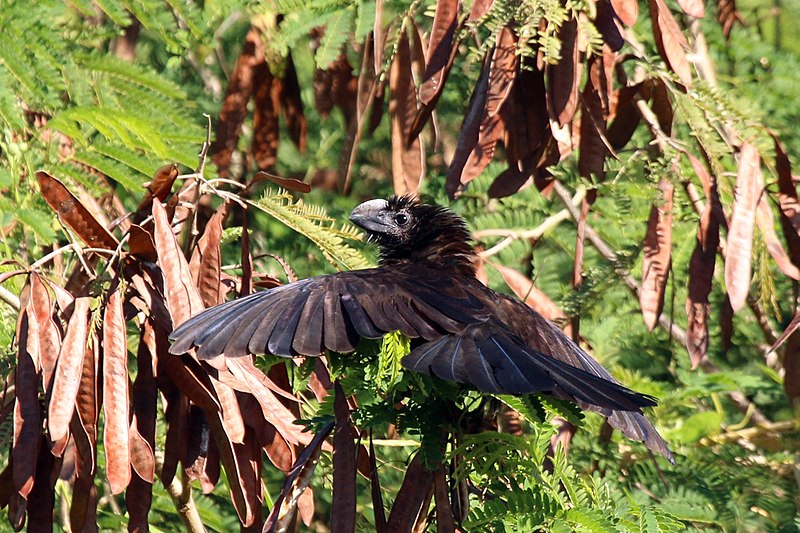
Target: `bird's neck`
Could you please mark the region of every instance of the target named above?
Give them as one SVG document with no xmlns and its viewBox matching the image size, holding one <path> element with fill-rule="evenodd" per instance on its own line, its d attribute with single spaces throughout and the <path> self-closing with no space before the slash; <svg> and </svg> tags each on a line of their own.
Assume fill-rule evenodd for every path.
<svg viewBox="0 0 800 533">
<path fill-rule="evenodd" d="M 421 245 L 413 248 L 385 246 L 381 248 L 379 262 L 380 266 L 394 266 L 417 263 L 424 264 L 438 268 L 442 268 L 454 271 L 473 278 L 475 274 L 474 260 L 476 256 L 473 248 L 467 243 L 468 235 L 440 235 Z"/>
</svg>

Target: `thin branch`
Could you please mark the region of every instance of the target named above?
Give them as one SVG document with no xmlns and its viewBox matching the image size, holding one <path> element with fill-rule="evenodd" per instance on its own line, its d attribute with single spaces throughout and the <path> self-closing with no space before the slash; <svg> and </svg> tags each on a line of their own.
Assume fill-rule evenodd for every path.
<svg viewBox="0 0 800 533">
<path fill-rule="evenodd" d="M 15 311 L 19 312 L 21 306 L 19 298 L 14 294 L 0 285 L 0 301 L 1 301 L 12 307 Z"/>
<path fill-rule="evenodd" d="M 192 495 L 191 485 L 184 472 L 182 481 L 177 475 L 173 477 L 172 482 L 165 488 L 172 499 L 178 513 L 185 526 L 187 533 L 206 533 L 206 529 L 201 519 Z M 156 457 L 156 473 L 160 478 L 163 466 L 163 455 L 157 452 Z"/>
<path fill-rule="evenodd" d="M 698 442 L 702 446 L 711 446 L 717 444 L 721 444 L 740 441 L 741 440 L 752 442 L 760 437 L 768 436 L 797 431 L 800 427 L 800 425 L 797 420 L 789 420 L 785 421 L 768 423 L 759 423 L 752 427 L 730 431 L 716 435 L 703 438 Z"/>
<path fill-rule="evenodd" d="M 472 238 L 479 241 L 487 237 L 505 237 L 499 243 L 479 254 L 484 259 L 495 255 L 510 245 L 516 240 L 523 240 L 534 241 L 538 240 L 545 234 L 563 222 L 571 217 L 570 213 L 566 208 L 545 219 L 540 225 L 533 229 L 529 230 L 519 231 L 507 229 L 489 229 L 473 232 Z M 570 202 L 575 206 L 579 205 L 582 201 L 586 193 L 584 189 L 579 189 Z"/>
</svg>

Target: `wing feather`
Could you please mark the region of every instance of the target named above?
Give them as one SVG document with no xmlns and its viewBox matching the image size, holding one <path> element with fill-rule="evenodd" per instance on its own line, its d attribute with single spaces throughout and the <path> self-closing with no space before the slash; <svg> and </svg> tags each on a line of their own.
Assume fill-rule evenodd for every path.
<svg viewBox="0 0 800 533">
<path fill-rule="evenodd" d="M 276 323 L 279 320 L 290 301 L 282 300 L 273 307 L 270 307 L 268 313 L 264 315 L 261 321 L 256 328 L 248 343 L 248 353 L 265 353 L 267 350 L 267 345 Z M 239 354 L 225 353 L 230 356 L 243 355 Z M 198 357 L 200 355 L 198 350 Z"/>
<path fill-rule="evenodd" d="M 286 307 L 279 319 L 276 321 L 268 342 L 266 351 L 276 355 L 290 357 L 297 354 L 293 352 L 292 347 L 298 324 L 309 295 L 303 291 L 299 291 L 291 302 Z"/>
<path fill-rule="evenodd" d="M 487 325 L 477 325 L 468 327 L 461 335 L 444 337 L 448 340 L 425 343 L 403 359 L 402 364 L 417 371 L 468 384 L 487 392 L 514 394 L 524 394 L 540 392 L 551 392 L 579 401 L 611 410 L 630 410 L 637 411 L 642 407 L 655 405 L 654 399 L 630 390 L 618 384 L 535 351 L 501 329 Z M 487 373 L 491 373 L 492 379 L 487 379 Z M 469 369 L 485 369 L 479 372 Z"/>
<path fill-rule="evenodd" d="M 321 354 L 324 350 L 323 338 L 324 332 L 324 294 L 320 291 L 314 291 L 307 301 L 303 310 L 293 343 L 293 349 L 298 353 L 303 355 L 312 356 Z"/>
<path fill-rule="evenodd" d="M 387 331 L 378 329 L 368 315 L 360 302 L 350 293 L 343 293 L 341 296 L 341 303 L 345 310 L 348 317 L 359 336 L 370 339 L 381 338 Z"/>
<path fill-rule="evenodd" d="M 196 347 L 199 358 L 208 359 L 223 354 L 234 357 L 250 353 L 270 352 L 279 355 L 316 355 L 327 349 L 343 352 L 352 351 L 360 338 L 377 338 L 391 331 L 400 331 L 409 336 L 433 340 L 448 332 L 457 333 L 468 325 L 486 321 L 491 311 L 462 286 L 449 291 L 436 290 L 437 286 L 453 289 L 446 270 L 416 265 L 407 265 L 395 268 L 381 268 L 340 273 L 310 278 L 258 293 L 211 308 L 190 319 L 173 332 L 171 353 L 182 353 Z"/>
</svg>

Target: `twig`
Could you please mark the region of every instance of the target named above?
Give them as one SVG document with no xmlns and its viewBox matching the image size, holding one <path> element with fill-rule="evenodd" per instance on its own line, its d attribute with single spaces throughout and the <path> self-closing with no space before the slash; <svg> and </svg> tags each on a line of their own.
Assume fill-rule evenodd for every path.
<svg viewBox="0 0 800 533">
<path fill-rule="evenodd" d="M 72 243 L 61 247 L 47 254 L 36 261 L 31 265 L 30 264 L 29 270 L 35 271 L 52 259 L 56 256 L 72 248 Z"/>
<path fill-rule="evenodd" d="M 538 240 L 546 233 L 557 226 L 562 222 L 569 219 L 571 215 L 567 209 L 563 209 L 557 213 L 545 219 L 540 225 L 533 229 L 529 230 L 519 231 L 507 229 L 489 229 L 476 231 L 472 235 L 473 239 L 477 240 L 481 240 L 486 237 L 505 237 L 499 243 L 488 249 L 478 254 L 485 259 L 495 255 L 505 248 L 510 245 L 516 240 Z M 571 200 L 572 204 L 576 206 L 581 203 L 586 193 L 584 189 L 579 189 Z"/>
<path fill-rule="evenodd" d="M 710 446 L 716 444 L 721 444 L 743 440 L 750 442 L 759 437 L 778 434 L 800 430 L 800 423 L 796 420 L 787 420 L 789 421 L 759 423 L 752 427 L 730 431 L 714 436 L 705 437 L 698 442 L 702 446 Z"/>
<path fill-rule="evenodd" d="M 206 533 L 206 529 L 202 522 L 194 500 L 192 496 L 191 485 L 184 472 L 182 481 L 177 475 L 173 477 L 172 482 L 165 488 L 172 499 L 178 513 L 185 526 L 187 533 Z M 156 453 L 156 472 L 160 478 L 164 459 L 162 454 Z"/>
<path fill-rule="evenodd" d="M 13 308 L 18 312 L 21 306 L 19 298 L 14 294 L 4 287 L 0 286 L 0 300 Z"/>
<path fill-rule="evenodd" d="M 210 114 L 203 114 L 207 121 L 206 138 L 202 146 L 198 155 L 198 166 L 195 172 L 201 176 L 203 175 L 209 149 L 211 146 L 211 132 L 212 126 Z"/>
</svg>

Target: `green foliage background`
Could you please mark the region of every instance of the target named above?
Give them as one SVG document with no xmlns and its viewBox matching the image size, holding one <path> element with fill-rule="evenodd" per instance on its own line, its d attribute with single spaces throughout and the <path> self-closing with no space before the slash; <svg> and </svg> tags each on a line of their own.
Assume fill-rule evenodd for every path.
<svg viewBox="0 0 800 533">
<path fill-rule="evenodd" d="M 277 53 L 293 52 L 309 124 L 308 150 L 302 155 L 288 139 L 281 139 L 277 173 L 309 178 L 318 170 L 335 169 L 347 133 L 339 111 L 324 119 L 315 112 L 312 78 L 315 65 L 326 66 L 350 38 L 362 39 L 371 26 L 375 2 L 210 0 L 202 3 L 172 1 L 0 0 L 0 259 L 30 264 L 65 239 L 31 176 L 42 167 L 69 184 L 79 184 L 98 198 L 114 190 L 128 210 L 135 209 L 144 184 L 165 161 L 193 168 L 205 131 L 205 113 L 218 117 L 222 93 L 214 91 L 213 80 L 223 80 L 235 61 L 252 15 L 278 11 L 288 14 L 274 44 Z M 575 226 L 565 222 L 547 234 L 533 250 L 523 240 L 514 243 L 493 259 L 527 274 L 568 313 L 582 316 L 582 335 L 592 344 L 593 354 L 627 385 L 661 399 L 651 414 L 677 454 L 677 466 L 649 459 L 643 448 L 616 435 L 608 446 L 598 444 L 601 419 L 587 414 L 566 458 L 558 453 L 551 472 L 541 467 L 549 438 L 556 430 L 547 422 L 553 414 L 577 416 L 566 407 L 535 398 L 488 400 L 507 403 L 527 417 L 525 437 L 489 432 L 469 436 L 446 453 L 465 458 L 463 475 L 494 495 L 494 499 L 474 499 L 466 526 L 469 531 L 675 531 L 707 528 L 725 531 L 800 531 L 796 425 L 760 440 L 714 438 L 753 425 L 725 399 L 728 392 L 743 391 L 773 422 L 792 422 L 796 414 L 783 393 L 782 378 L 764 364 L 764 337 L 748 312 L 734 317 L 735 333 L 730 349 L 722 348 L 720 325 L 711 323 L 710 357 L 722 371 L 711 375 L 691 371 L 684 348 L 662 331 L 647 332 L 637 302 L 628 292 L 615 267 L 587 248 L 585 291 L 575 295 L 570 286 L 575 240 Z M 765 11 L 763 3 L 752 0 L 738 5 L 748 27 L 737 27 L 726 43 L 709 4 L 709 15 L 700 22 L 720 78 L 719 90 L 699 84 L 694 94 L 677 96 L 679 136 L 702 138 L 705 118 L 737 115 L 741 129 L 763 124 L 779 132 L 795 162 L 800 154 L 800 108 L 796 95 L 800 82 L 800 1 L 781 0 L 778 12 Z M 397 492 L 408 455 L 419 445 L 426 454 L 426 438 L 438 434 L 429 417 L 448 398 L 471 412 L 481 403 L 476 394 L 397 371 L 403 343 L 391 338 L 379 346 L 367 346 L 333 368 L 348 371 L 344 389 L 360 399 L 354 422 L 380 435 L 394 419 L 381 397 L 407 401 L 399 426 L 407 446 L 381 446 L 380 476 L 387 498 Z M 281 255 L 301 277 L 366 263 L 345 242 L 374 260 L 374 251 L 352 241 L 355 235 L 331 235 L 308 226 L 322 211 L 287 209 L 294 200 L 270 190 L 254 220 L 254 250 Z M 666 162 L 637 160 L 624 153 L 602 190 L 590 222 L 632 272 L 640 272 L 644 225 L 659 177 L 672 171 Z M 503 166 L 494 162 L 453 207 L 465 216 L 474 230 L 492 228 L 531 229 L 561 207 L 530 189 L 501 201 L 490 201 L 485 191 Z M 359 199 L 391 194 L 389 130 L 387 121 L 360 145 L 351 197 L 316 190 L 305 198 L 306 205 L 321 206 L 332 219 L 342 220 Z M 687 202 L 677 202 L 673 238 L 673 282 L 668 289 L 665 312 L 684 328 L 685 279 L 698 219 Z M 792 315 L 795 288 L 777 274 L 759 243 L 754 254 L 758 294 L 775 329 L 782 330 Z M 455 142 L 468 93 L 478 74 L 477 61 L 458 61 L 438 108 L 445 151 Z M 230 532 L 238 522 L 223 483 L 209 496 L 196 491 L 197 506 L 209 530 Z M 156 483 L 151 525 L 154 531 L 173 531 L 181 526 L 167 493 Z M 111 46 L 135 16 L 143 24 L 135 63 L 116 58 Z M 4 371 L 13 367 L 12 343 L 16 314 L 0 302 L 0 351 Z M 330 511 L 330 456 L 324 456 L 314 482 L 320 520 Z M 432 154 L 424 193 L 444 204 L 444 165 L 440 154 Z M 33 112 L 47 118 L 47 129 L 71 137 L 75 149 L 66 159 L 60 157 L 58 137 L 33 126 Z M 101 529 L 120 530 L 126 524 L 107 499 L 97 514 Z M 635 31 L 658 69 L 644 4 Z M 582 185 L 573 159 L 557 168 L 559 179 L 571 187 Z M 315 58 L 306 45 L 308 29 L 329 25 Z M 364 495 L 359 504 L 361 531 L 373 528 L 369 499 Z M 414 3 L 417 18 L 429 27 L 433 1 Z M 269 471 L 267 494 L 274 498 L 283 480 L 278 472 Z M 258 270 L 284 278 L 281 265 L 263 258 Z M 388 14 L 402 15 L 411 3 L 398 0 L 384 3 Z M 0 453 L 7 453 L 11 426 L 0 425 Z M 226 262 L 235 263 L 239 253 L 233 241 L 223 249 Z M 307 413 L 310 422 L 332 413 L 332 404 Z M 491 286 L 508 292 L 500 276 L 489 267 Z M 715 287 L 711 306 L 719 310 L 724 296 Z M 3 286 L 18 294 L 23 280 L 13 279 Z M 720 167 L 730 169 L 730 159 L 719 156 Z M 730 175 L 721 190 L 731 195 Z M 298 387 L 304 380 L 302 367 L 295 377 Z M 367 480 L 358 485 L 368 495 Z M 69 492 L 60 482 L 59 495 Z"/>
</svg>

